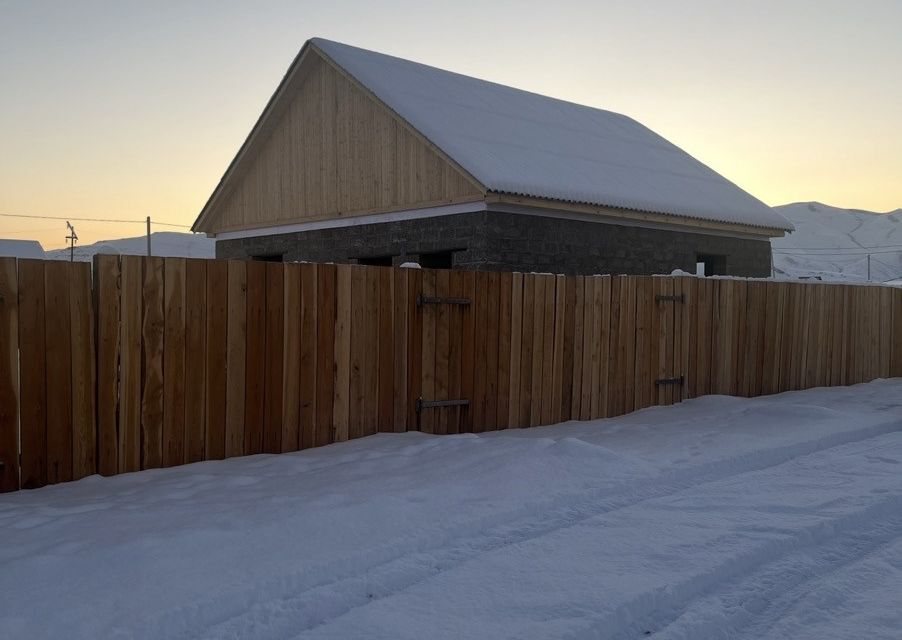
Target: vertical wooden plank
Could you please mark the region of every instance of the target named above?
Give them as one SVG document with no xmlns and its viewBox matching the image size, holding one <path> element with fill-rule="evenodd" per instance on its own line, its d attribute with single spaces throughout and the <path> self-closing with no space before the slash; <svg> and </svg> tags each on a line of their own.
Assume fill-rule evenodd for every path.
<svg viewBox="0 0 902 640">
<path fill-rule="evenodd" d="M 393 431 L 398 432 L 403 432 L 407 430 L 408 384 L 408 331 L 409 317 L 407 311 L 408 283 L 409 268 L 392 270 L 392 318 L 394 361 L 393 374 L 394 378 L 393 409 Z"/>
<path fill-rule="evenodd" d="M 184 449 L 185 462 L 197 462 L 205 459 L 206 399 L 207 360 L 206 351 L 207 322 L 206 318 L 207 296 L 207 260 L 199 259 L 185 259 L 185 371 L 184 384 L 185 388 Z"/>
<path fill-rule="evenodd" d="M 182 464 L 186 461 L 185 443 L 186 391 L 186 328 L 185 323 L 186 301 L 186 263 L 184 258 L 167 258 L 164 267 L 164 345 L 163 368 L 163 432 L 162 463 L 164 467 Z"/>
<path fill-rule="evenodd" d="M 497 393 L 496 419 L 495 426 L 502 429 L 509 428 L 511 369 L 511 326 L 513 274 L 507 272 L 499 274 L 499 305 L 498 320 Z M 558 398 L 558 412 L 560 407 L 560 392 Z"/>
<path fill-rule="evenodd" d="M 417 304 L 417 297 L 422 291 L 423 270 L 408 270 L 407 310 L 408 322 L 408 400 L 407 407 L 408 413 L 407 430 L 419 430 L 420 424 L 415 402 L 422 394 L 422 356 L 423 312 Z M 462 381 L 466 386 L 465 392 L 472 402 L 472 379 L 473 373 L 472 348 L 468 354 L 465 348 L 468 344 L 472 347 L 473 341 L 472 303 L 468 308 L 469 316 L 465 324 L 464 341 L 464 361 L 465 372 Z M 468 273 L 468 291 L 473 294 L 472 273 Z M 472 411 L 468 409 L 466 413 L 467 421 L 471 424 Z M 465 359 L 469 356 L 468 364 Z"/>
<path fill-rule="evenodd" d="M 610 283 L 609 304 L 608 308 L 609 348 L 607 369 L 608 373 L 607 378 L 603 381 L 608 389 L 605 417 L 615 416 L 623 413 L 624 393 L 627 384 L 632 385 L 632 380 L 624 380 L 624 369 L 621 359 L 620 339 L 621 323 L 621 287 L 623 278 L 619 276 L 613 276 L 609 278 Z M 579 323 L 580 315 L 576 316 Z"/>
<path fill-rule="evenodd" d="M 557 421 L 555 417 L 553 388 L 554 372 L 554 343 L 556 278 L 552 275 L 542 275 L 545 282 L 545 293 L 543 315 L 543 338 L 542 373 L 540 424 L 551 424 Z"/>
<path fill-rule="evenodd" d="M 18 427 L 19 420 L 19 370 L 18 295 L 18 287 L 15 258 L 7 257 L 0 257 L 0 464 L 0 493 L 15 491 L 19 489 Z"/>
<path fill-rule="evenodd" d="M 577 279 L 573 276 L 565 276 L 563 284 L 564 289 L 563 344 L 563 352 L 561 365 L 560 414 L 561 421 L 569 421 L 572 416 L 572 398 L 574 374 L 573 368 L 575 348 L 574 344 L 576 292 L 575 287 Z"/>
<path fill-rule="evenodd" d="M 507 424 L 508 428 L 513 428 L 519 426 L 521 384 L 520 381 L 522 364 L 521 357 L 522 352 L 523 318 L 523 287 L 524 277 L 522 273 L 513 273 L 511 277 L 511 322 L 510 335 L 509 394 Z"/>
<path fill-rule="evenodd" d="M 573 285 L 574 309 L 573 308 L 574 322 L 573 341 L 574 345 L 573 354 L 573 364 L 570 419 L 578 420 L 584 419 L 582 415 L 583 374 L 584 342 L 584 312 L 585 276 L 574 276 L 572 281 Z"/>
<path fill-rule="evenodd" d="M 760 393 L 765 394 L 775 393 L 778 386 L 778 359 L 782 342 L 782 326 L 779 320 L 783 302 L 781 283 L 770 282 L 762 284 L 766 291 L 763 326 L 763 343 L 760 347 L 763 357 L 762 375 Z"/>
<path fill-rule="evenodd" d="M 451 308 L 445 304 L 435 305 L 435 341 L 434 380 L 435 399 L 445 400 L 450 398 L 449 388 L 450 348 L 450 318 Z M 438 408 L 429 410 L 432 415 L 434 432 L 438 434 L 448 434 L 448 428 L 450 408 Z M 440 297 L 450 297 L 450 277 L 448 269 L 435 272 L 436 295 Z"/>
<path fill-rule="evenodd" d="M 364 372 L 363 376 L 364 390 L 364 408 L 363 431 L 364 435 L 371 435 L 377 433 L 378 411 L 378 378 L 379 370 L 378 366 L 379 344 L 379 284 L 378 277 L 379 267 L 363 267 L 365 275 L 366 287 L 364 357 Z"/>
<path fill-rule="evenodd" d="M 598 417 L 604 417 L 610 414 L 609 408 L 611 391 L 609 381 L 610 376 L 611 346 L 610 324 L 611 314 L 611 287 L 612 279 L 610 275 L 600 276 L 596 285 L 594 302 L 596 310 L 596 323 L 599 328 L 599 354 L 598 377 L 595 384 L 598 389 Z"/>
<path fill-rule="evenodd" d="M 378 382 L 377 393 L 377 414 L 376 427 L 379 432 L 394 432 L 394 371 L 395 367 L 394 358 L 393 303 L 392 287 L 393 277 L 392 269 L 381 267 L 376 270 L 378 289 L 378 351 L 377 364 L 378 368 L 377 377 Z"/>
<path fill-rule="evenodd" d="M 483 405 L 483 424 L 484 430 L 492 430 L 497 429 L 498 423 L 497 409 L 498 389 L 499 318 L 500 306 L 500 273 L 491 271 L 486 278 L 487 287 L 485 299 L 485 324 L 483 328 L 486 336 L 484 353 L 485 371 L 485 391 Z"/>
<path fill-rule="evenodd" d="M 301 278 L 300 265 L 296 263 L 284 264 L 283 301 L 283 316 L 282 389 L 281 437 L 280 444 L 282 452 L 296 451 L 300 449 L 299 436 L 299 422 L 300 404 L 299 400 L 300 378 L 301 322 Z"/>
<path fill-rule="evenodd" d="M 621 316 L 619 346 L 621 353 L 619 359 L 623 366 L 623 412 L 628 413 L 639 407 L 636 403 L 636 386 L 630 382 L 634 379 L 636 364 L 637 338 L 636 331 L 636 319 L 638 295 L 637 290 L 638 277 L 632 276 L 623 276 L 621 280 L 620 295 L 620 310 Z"/>
<path fill-rule="evenodd" d="M 698 279 L 696 311 L 696 334 L 695 349 L 696 385 L 692 392 L 693 398 L 712 393 L 712 356 L 714 336 L 713 327 L 714 295 L 714 281 L 710 279 Z"/>
<path fill-rule="evenodd" d="M 282 394 L 284 338 L 284 263 L 266 263 L 266 304 L 265 309 L 266 340 L 264 374 L 264 416 L 263 449 L 264 453 L 279 453 L 281 449 Z"/>
<path fill-rule="evenodd" d="M 886 378 L 891 376 L 892 366 L 892 296 L 893 290 L 888 287 L 883 287 L 879 288 L 880 302 L 879 329 L 880 336 L 878 348 L 880 369 L 877 373 L 878 377 Z"/>
<path fill-rule="evenodd" d="M 462 344 L 462 339 L 465 309 L 469 305 L 453 305 L 450 311 L 449 334 L 449 364 L 448 368 L 449 382 L 448 392 L 450 397 L 458 399 L 462 397 L 462 386 L 461 373 L 463 361 Z M 449 296 L 457 298 L 466 298 L 467 295 L 465 273 L 458 270 L 448 271 L 449 277 Z M 448 416 L 447 433 L 456 434 L 462 432 L 463 426 L 462 420 L 465 414 L 463 407 L 453 407 L 448 410 Z"/>
<path fill-rule="evenodd" d="M 531 380 L 529 426 L 537 426 L 541 424 L 541 406 L 543 391 L 543 360 L 545 353 L 544 345 L 545 325 L 544 319 L 546 306 L 545 304 L 547 277 L 543 275 L 533 275 L 535 282 L 533 308 Z"/>
<path fill-rule="evenodd" d="M 420 310 L 423 325 L 422 334 L 422 399 L 427 400 L 435 400 L 435 384 L 436 332 L 436 305 L 423 305 Z M 436 293 L 436 272 L 432 270 L 423 270 L 422 293 L 424 297 L 434 297 Z M 422 411 L 419 417 L 421 430 L 426 433 L 435 433 L 435 410 L 428 409 Z"/>
<path fill-rule="evenodd" d="M 316 445 L 321 446 L 335 441 L 335 434 L 333 426 L 333 405 L 335 385 L 336 381 L 334 367 L 336 316 L 336 265 L 318 265 L 317 280 L 318 297 L 317 302 L 317 351 Z"/>
<path fill-rule="evenodd" d="M 140 438 L 141 412 L 141 322 L 143 313 L 142 294 L 142 270 L 143 258 L 136 256 L 121 256 L 121 307 L 120 330 L 120 382 L 119 413 L 119 473 L 140 470 L 141 447 Z"/>
<path fill-rule="evenodd" d="M 47 485 L 47 422 L 45 313 L 44 261 L 23 259 L 18 261 L 18 301 L 19 319 L 18 326 L 20 393 L 20 419 L 21 487 L 28 489 Z"/>
<path fill-rule="evenodd" d="M 79 479 L 97 473 L 96 371 L 96 359 L 94 319 L 92 296 L 91 267 L 90 263 L 76 263 L 71 265 L 70 321 L 72 329 L 72 387 L 73 407 L 72 412 L 73 434 L 73 479 Z"/>
<path fill-rule="evenodd" d="M 658 280 L 651 277 L 639 276 L 635 278 L 636 283 L 635 322 L 636 348 L 635 363 L 635 408 L 640 409 L 652 404 L 656 389 L 654 382 L 656 374 L 656 368 L 652 368 L 653 363 L 657 365 L 657 349 L 658 335 L 653 335 L 656 329 L 653 325 L 656 314 L 656 308 L 654 284 Z"/>
<path fill-rule="evenodd" d="M 586 307 L 591 310 L 587 326 L 591 328 L 591 333 L 587 335 L 587 355 L 591 361 L 590 368 L 584 374 L 584 385 L 588 385 L 589 393 L 588 397 L 583 399 L 589 402 L 589 418 L 596 419 L 604 416 L 604 400 L 603 391 L 606 385 L 602 371 L 603 367 L 602 359 L 603 355 L 602 342 L 606 330 L 603 326 L 606 321 L 603 304 L 603 298 L 606 287 L 606 276 L 593 276 L 585 280 L 590 286 L 586 289 L 585 300 Z"/>
<path fill-rule="evenodd" d="M 141 438 L 142 454 L 141 469 L 158 468 L 162 466 L 163 378 L 163 330 L 164 326 L 163 305 L 163 259 L 159 257 L 146 257 L 143 266 L 143 299 L 142 332 L 143 365 L 141 407 Z"/>
<path fill-rule="evenodd" d="M 359 435 L 356 425 L 359 418 L 359 408 L 355 405 L 354 416 L 355 426 L 353 437 L 349 430 L 352 396 L 351 380 L 353 376 L 355 395 L 359 384 L 359 364 L 352 357 L 352 328 L 357 320 L 353 308 L 353 301 L 358 300 L 352 293 L 352 283 L 361 271 L 348 265 L 337 265 L 336 270 L 336 309 L 334 355 L 334 384 L 333 397 L 334 409 L 335 441 L 340 442 Z"/>
<path fill-rule="evenodd" d="M 675 339 L 679 343 L 675 347 L 674 357 L 675 359 L 673 376 L 682 377 L 683 383 L 674 390 L 673 402 L 680 402 L 688 398 L 688 389 L 689 361 L 690 354 L 689 347 L 692 328 L 691 322 L 692 310 L 694 302 L 694 293 L 693 284 L 696 278 L 690 277 L 680 277 L 675 280 L 674 295 L 681 295 L 683 301 L 675 309 L 674 324 Z"/>
<path fill-rule="evenodd" d="M 223 260 L 210 260 L 207 265 L 206 296 L 206 396 L 205 459 L 212 460 L 225 458 L 225 425 L 228 303 L 228 262 Z M 279 366 L 281 363 L 281 353 L 278 354 Z"/>
<path fill-rule="evenodd" d="M 97 255 L 94 259 L 94 300 L 97 323 L 96 339 L 97 343 L 97 470 L 101 475 L 108 476 L 118 473 L 118 421 L 119 369 L 120 274 L 119 257 L 114 255 Z"/>
<path fill-rule="evenodd" d="M 902 376 L 902 289 L 896 288 L 892 290 L 892 346 L 891 365 L 890 375 L 894 377 L 898 377 Z"/>
<path fill-rule="evenodd" d="M 46 353 L 47 441 L 47 484 L 69 481 L 72 479 L 72 457 L 73 439 L 72 420 L 71 339 L 69 279 L 72 264 L 60 261 L 48 261 L 45 265 L 45 335 Z"/>
<path fill-rule="evenodd" d="M 536 288 L 538 277 L 533 274 L 523 274 L 521 345 L 520 402 L 518 427 L 529 427 L 532 402 L 533 376 L 533 352 L 535 347 L 534 332 L 535 320 Z"/>
<path fill-rule="evenodd" d="M 265 409 L 266 333 L 266 263 L 257 261 L 246 262 L 246 334 L 247 338 L 245 371 L 246 385 L 245 396 L 244 451 L 245 455 L 258 454 L 263 452 Z"/>
<path fill-rule="evenodd" d="M 593 418 L 593 373 L 598 367 L 598 352 L 596 348 L 597 332 L 596 311 L 594 303 L 595 298 L 594 294 L 598 276 L 584 276 L 583 281 L 583 314 L 582 363 L 580 407 L 580 414 L 579 419 L 586 420 Z"/>
<path fill-rule="evenodd" d="M 349 418 L 349 438 L 358 438 L 364 435 L 365 409 L 365 391 L 366 341 L 367 337 L 366 328 L 366 275 L 365 268 L 354 266 L 351 271 L 351 299 L 353 306 L 351 317 L 350 367 L 349 387 L 350 391 Z"/>
<path fill-rule="evenodd" d="M 230 261 L 227 268 L 227 295 L 226 362 L 225 433 L 224 452 L 225 458 L 244 455 L 245 439 L 245 415 L 246 371 L 248 339 L 247 330 L 247 279 L 246 262 Z"/>
<path fill-rule="evenodd" d="M 315 445 L 317 411 L 317 382 L 318 378 L 317 363 L 317 319 L 318 297 L 317 266 L 313 264 L 301 264 L 300 268 L 301 274 L 299 381 L 299 420 L 298 443 L 301 450 Z M 347 414 L 346 403 L 343 426 L 343 439 L 347 439 Z M 340 430 L 339 419 L 336 414 L 334 428 L 337 435 Z M 345 403 L 347 398 L 347 384 L 344 388 Z M 334 369 L 334 376 L 338 380 L 338 370 Z M 327 375 L 333 372 L 327 371 Z"/>
</svg>

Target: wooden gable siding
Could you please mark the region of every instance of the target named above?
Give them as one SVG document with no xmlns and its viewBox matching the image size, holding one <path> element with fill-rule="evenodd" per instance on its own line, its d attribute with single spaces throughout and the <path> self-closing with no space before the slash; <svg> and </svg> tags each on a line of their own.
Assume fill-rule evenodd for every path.
<svg viewBox="0 0 902 640">
<path fill-rule="evenodd" d="M 299 71 L 303 76 L 289 103 L 279 116 L 268 137 L 252 148 L 241 172 L 232 176 L 231 190 L 225 193 L 200 230 L 214 232 L 257 227 L 353 214 L 393 210 L 482 198 L 483 192 L 471 180 L 438 153 L 384 106 L 312 50 Z"/>
</svg>

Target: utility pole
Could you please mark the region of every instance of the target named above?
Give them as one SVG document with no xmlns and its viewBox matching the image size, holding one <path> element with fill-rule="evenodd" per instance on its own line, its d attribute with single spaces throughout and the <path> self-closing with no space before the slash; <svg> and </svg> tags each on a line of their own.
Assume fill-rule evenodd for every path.
<svg viewBox="0 0 902 640">
<path fill-rule="evenodd" d="M 146 222 L 146 226 L 147 248 L 147 257 L 151 256 L 151 217 L 147 215 Z"/>
<path fill-rule="evenodd" d="M 66 223 L 68 229 L 71 234 L 65 237 L 70 243 L 70 262 L 74 262 L 74 248 L 75 242 L 79 239 L 74 228 L 68 220 Z"/>
</svg>

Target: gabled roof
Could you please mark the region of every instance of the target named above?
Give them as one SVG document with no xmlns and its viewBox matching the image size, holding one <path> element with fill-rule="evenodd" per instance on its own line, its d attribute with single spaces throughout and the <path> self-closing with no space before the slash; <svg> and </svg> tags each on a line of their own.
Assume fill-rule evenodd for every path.
<svg viewBox="0 0 902 640">
<path fill-rule="evenodd" d="M 624 115 L 567 102 L 316 37 L 309 42 L 359 82 L 491 192 L 626 209 L 790 231 L 793 225 L 771 208 L 646 127 Z"/>
</svg>

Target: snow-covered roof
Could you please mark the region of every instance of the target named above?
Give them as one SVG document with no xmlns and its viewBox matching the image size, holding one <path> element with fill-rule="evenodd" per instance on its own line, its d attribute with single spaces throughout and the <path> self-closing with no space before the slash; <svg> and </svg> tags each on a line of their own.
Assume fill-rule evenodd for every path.
<svg viewBox="0 0 902 640">
<path fill-rule="evenodd" d="M 0 239 L 0 257 L 30 258 L 43 259 L 46 257 L 45 252 L 40 242 L 32 240 L 8 239 Z"/>
<path fill-rule="evenodd" d="M 627 209 L 791 231 L 792 225 L 772 209 L 645 126 L 624 115 L 572 103 L 315 37 L 311 42 L 492 192 Z"/>
</svg>

